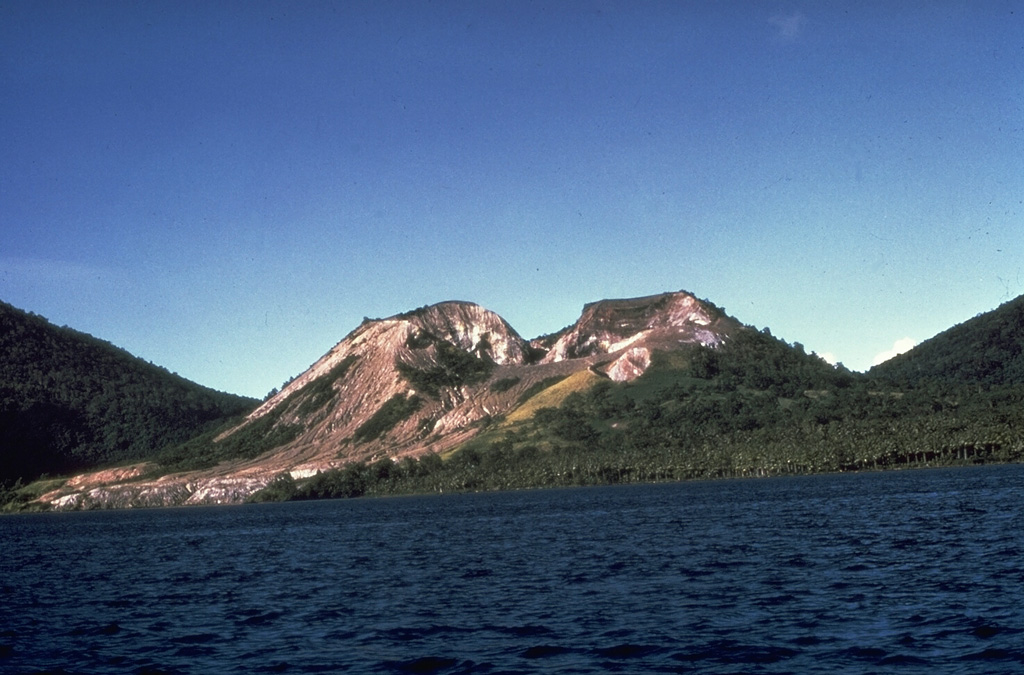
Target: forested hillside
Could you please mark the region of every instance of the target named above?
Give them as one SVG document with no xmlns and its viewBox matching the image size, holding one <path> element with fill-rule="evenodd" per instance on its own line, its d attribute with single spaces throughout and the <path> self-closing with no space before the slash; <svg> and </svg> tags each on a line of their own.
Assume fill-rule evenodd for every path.
<svg viewBox="0 0 1024 675">
<path fill-rule="evenodd" d="M 253 407 L 256 401 L 207 389 L 137 358 L 108 343 L 71 329 L 56 327 L 43 318 L 0 302 L 0 483 L 18 479 L 29 480 L 45 473 L 63 473 L 111 463 L 144 459 L 170 443 L 178 443 Z"/>
<path fill-rule="evenodd" d="M 869 374 L 873 377 L 892 383 L 916 385 L 929 382 L 979 384 L 988 386 L 1009 385 L 1024 385 L 1024 295 L 997 308 L 951 328 L 924 342 L 909 352 L 896 357 L 872 369 Z"/>
</svg>

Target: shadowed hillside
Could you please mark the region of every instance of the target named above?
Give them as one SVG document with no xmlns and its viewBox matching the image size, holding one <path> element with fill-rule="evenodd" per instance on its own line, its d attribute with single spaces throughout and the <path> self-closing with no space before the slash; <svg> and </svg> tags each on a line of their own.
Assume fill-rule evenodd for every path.
<svg viewBox="0 0 1024 675">
<path fill-rule="evenodd" d="M 135 357 L 110 344 L 69 328 L 58 328 L 41 317 L 17 309 L 6 303 L 0 303 L 0 481 L 30 480 L 44 473 L 65 473 L 108 464 L 146 459 L 169 444 L 179 443 L 227 419 L 250 411 L 256 401 L 207 389 Z"/>
</svg>

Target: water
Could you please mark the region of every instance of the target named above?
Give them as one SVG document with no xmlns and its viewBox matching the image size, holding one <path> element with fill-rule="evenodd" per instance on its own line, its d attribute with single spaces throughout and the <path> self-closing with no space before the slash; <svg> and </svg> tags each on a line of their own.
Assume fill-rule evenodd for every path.
<svg viewBox="0 0 1024 675">
<path fill-rule="evenodd" d="M 168 510 L 28 515 L 0 518 L 0 672 L 151 673 L 295 672 L 540 672 L 863 673 L 867 672 L 1024 673 L 1024 465 L 885 473 L 546 491 Z"/>
</svg>

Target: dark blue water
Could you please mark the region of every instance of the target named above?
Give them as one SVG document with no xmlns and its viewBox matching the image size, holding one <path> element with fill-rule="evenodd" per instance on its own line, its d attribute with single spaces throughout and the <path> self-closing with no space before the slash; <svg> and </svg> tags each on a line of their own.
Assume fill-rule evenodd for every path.
<svg viewBox="0 0 1024 675">
<path fill-rule="evenodd" d="M 1024 673 L 1024 466 L 921 471 L 550 491 L 167 510 L 29 515 L 0 518 L 0 671 L 135 672 L 541 672 L 864 673 L 869 672 Z"/>
</svg>

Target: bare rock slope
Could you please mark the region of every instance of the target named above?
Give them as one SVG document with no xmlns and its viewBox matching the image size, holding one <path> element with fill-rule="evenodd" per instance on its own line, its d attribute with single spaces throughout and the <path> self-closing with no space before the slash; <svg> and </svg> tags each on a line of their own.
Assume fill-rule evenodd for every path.
<svg viewBox="0 0 1024 675">
<path fill-rule="evenodd" d="M 256 425 L 286 440 L 255 458 L 226 463 L 213 469 L 142 480 L 143 471 L 76 477 L 41 498 L 56 508 L 88 508 L 240 502 L 285 471 L 297 478 L 357 461 L 420 455 L 448 451 L 476 435 L 483 420 L 513 413 L 527 391 L 554 377 L 586 371 L 621 382 L 636 379 L 649 368 L 654 353 L 696 344 L 714 347 L 722 343 L 739 324 L 711 305 L 684 291 L 626 300 L 606 300 L 586 305 L 579 320 L 545 349 L 536 341 L 531 345 L 497 314 L 469 302 L 445 302 L 380 320 L 367 320 L 249 416 L 244 422 L 221 433 L 216 442 L 222 443 Z"/>
<path fill-rule="evenodd" d="M 614 381 L 628 381 L 641 375 L 649 365 L 652 350 L 673 348 L 681 344 L 699 343 L 708 346 L 717 346 L 724 339 L 722 330 L 722 315 L 718 310 L 686 293 L 681 292 L 624 300 L 606 300 L 586 305 L 581 317 L 573 327 L 556 341 L 544 361 L 554 362 L 612 353 L 619 356 L 605 371 Z"/>
</svg>

